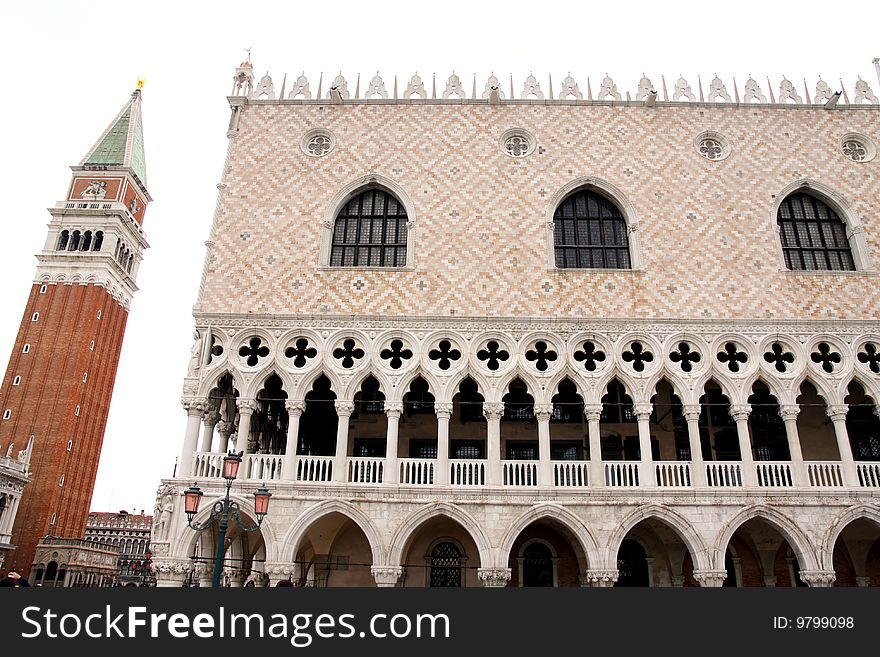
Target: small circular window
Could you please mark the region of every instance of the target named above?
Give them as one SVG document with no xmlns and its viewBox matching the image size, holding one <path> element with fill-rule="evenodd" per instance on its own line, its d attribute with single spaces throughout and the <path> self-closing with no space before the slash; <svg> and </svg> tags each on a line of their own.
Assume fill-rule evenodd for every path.
<svg viewBox="0 0 880 657">
<path fill-rule="evenodd" d="M 303 137 L 300 144 L 302 151 L 307 155 L 314 157 L 320 157 L 325 155 L 332 151 L 335 146 L 335 138 L 332 133 L 324 129 L 315 129 L 306 133 Z"/>
<path fill-rule="evenodd" d="M 520 129 L 513 129 L 505 132 L 502 136 L 500 142 L 501 150 L 511 157 L 518 158 L 526 157 L 534 151 L 536 143 L 535 138 L 527 131 Z"/>
<path fill-rule="evenodd" d="M 711 131 L 707 131 L 699 135 L 695 140 L 694 145 L 701 156 L 710 161 L 716 162 L 724 159 L 730 154 L 730 148 L 726 138 L 719 133 Z"/>
<path fill-rule="evenodd" d="M 852 133 L 844 135 L 841 141 L 841 149 L 843 153 L 849 160 L 859 163 L 867 162 L 873 159 L 876 154 L 876 149 L 873 143 L 863 135 Z"/>
</svg>

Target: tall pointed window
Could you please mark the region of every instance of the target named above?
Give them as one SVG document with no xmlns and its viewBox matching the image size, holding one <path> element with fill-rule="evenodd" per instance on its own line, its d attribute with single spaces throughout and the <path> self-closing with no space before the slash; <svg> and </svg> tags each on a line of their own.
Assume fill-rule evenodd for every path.
<svg viewBox="0 0 880 657">
<path fill-rule="evenodd" d="M 819 270 L 850 271 L 855 270 L 855 265 L 846 231 L 846 225 L 834 210 L 816 197 L 803 193 L 794 193 L 783 200 L 779 208 L 777 218 L 786 267 L 790 270 Z"/>
<path fill-rule="evenodd" d="M 383 189 L 369 189 L 352 198 L 345 204 L 337 215 L 333 231 L 330 266 L 374 267 L 401 267 L 406 265 L 407 237 L 407 217 L 406 210 L 397 198 Z"/>
<path fill-rule="evenodd" d="M 618 207 L 607 198 L 591 190 L 583 189 L 569 196 L 557 207 L 554 216 L 554 241 L 556 266 L 560 268 L 600 268 L 631 269 L 631 262 L 626 221 Z"/>
</svg>

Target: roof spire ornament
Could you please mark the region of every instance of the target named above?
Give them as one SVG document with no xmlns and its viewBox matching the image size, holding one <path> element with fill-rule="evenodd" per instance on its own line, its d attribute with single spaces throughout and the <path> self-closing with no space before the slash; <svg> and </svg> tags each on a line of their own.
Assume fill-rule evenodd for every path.
<svg viewBox="0 0 880 657">
<path fill-rule="evenodd" d="M 569 72 L 562 84 L 562 88 L 559 94 L 559 99 L 565 99 L 572 95 L 577 100 L 583 100 L 583 95 L 580 91 L 577 83 Z"/>
<path fill-rule="evenodd" d="M 535 96 L 536 99 L 540 100 L 544 100 L 544 95 L 540 88 L 539 83 L 531 71 L 524 83 L 524 87 L 520 97 L 522 99 L 527 99 L 531 96 Z"/>
<path fill-rule="evenodd" d="M 409 99 L 412 95 L 416 95 L 423 99 L 427 99 L 427 93 L 425 89 L 424 84 L 417 72 L 412 76 L 403 95 L 403 99 Z"/>
</svg>

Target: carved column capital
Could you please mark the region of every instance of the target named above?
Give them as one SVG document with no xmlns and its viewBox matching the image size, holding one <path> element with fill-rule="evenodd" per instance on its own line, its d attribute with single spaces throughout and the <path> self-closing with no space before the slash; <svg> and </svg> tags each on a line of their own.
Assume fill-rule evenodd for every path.
<svg viewBox="0 0 880 657">
<path fill-rule="evenodd" d="M 694 421 L 698 421 L 702 411 L 702 408 L 700 404 L 687 404 L 682 407 L 684 418 L 689 422 Z"/>
<path fill-rule="evenodd" d="M 399 566 L 371 566 L 371 572 L 376 582 L 377 586 L 383 588 L 396 586 L 403 572 L 403 568 Z"/>
<path fill-rule="evenodd" d="M 645 420 L 649 419 L 652 413 L 653 409 L 653 405 L 650 403 L 636 403 L 633 407 L 636 416 L 638 420 Z"/>
<path fill-rule="evenodd" d="M 752 410 L 750 405 L 746 404 L 741 404 L 739 405 L 732 405 L 731 404 L 729 414 L 735 421 L 748 420 Z"/>
<path fill-rule="evenodd" d="M 613 587 L 619 576 L 619 571 L 616 569 L 589 569 L 586 573 L 581 576 L 582 583 L 588 586 L 599 588 L 606 588 Z"/>
<path fill-rule="evenodd" d="M 182 405 L 187 414 L 193 416 L 203 416 L 209 409 L 209 405 L 206 398 L 185 397 L 181 399 Z"/>
<path fill-rule="evenodd" d="M 728 575 L 726 570 L 694 570 L 693 573 L 694 580 L 702 587 L 713 587 L 715 588 L 722 587 L 724 582 Z"/>
<path fill-rule="evenodd" d="M 156 576 L 158 586 L 163 587 L 179 587 L 187 578 L 192 568 L 191 562 L 187 561 L 181 561 L 173 559 L 159 558 L 153 557 L 151 567 Z"/>
<path fill-rule="evenodd" d="M 826 409 L 826 413 L 833 422 L 845 421 L 848 413 L 849 407 L 845 403 L 840 405 L 829 405 Z"/>
<path fill-rule="evenodd" d="M 596 421 L 600 420 L 601 414 L 604 406 L 601 403 L 597 404 L 584 404 L 584 411 L 588 421 Z"/>
<path fill-rule="evenodd" d="M 385 412 L 388 418 L 399 418 L 402 414 L 403 410 L 403 406 L 402 402 L 385 402 L 384 407 Z"/>
<path fill-rule="evenodd" d="M 785 421 L 796 421 L 797 417 L 800 412 L 800 407 L 796 404 L 789 404 L 785 405 L 781 405 L 779 412 L 780 417 Z"/>
<path fill-rule="evenodd" d="M 512 574 L 511 568 L 478 568 L 478 577 L 484 587 L 506 587 L 511 578 Z"/>
<path fill-rule="evenodd" d="M 305 404 L 304 400 L 289 400 L 285 402 L 285 407 L 290 417 L 298 417 L 302 415 L 305 409 Z"/>
<path fill-rule="evenodd" d="M 252 415 L 258 408 L 257 404 L 255 400 L 245 399 L 238 399 L 236 402 L 240 415 Z"/>
<path fill-rule="evenodd" d="M 537 420 L 542 421 L 548 421 L 552 415 L 553 411 L 553 403 L 543 403 L 541 404 L 534 404 L 534 413 Z"/>
<path fill-rule="evenodd" d="M 488 420 L 497 420 L 501 418 L 504 412 L 504 404 L 500 402 L 489 402 L 483 404 L 483 415 Z"/>
<path fill-rule="evenodd" d="M 210 409 L 205 411 L 203 418 L 204 423 L 209 426 L 213 427 L 217 425 L 221 418 L 221 414 L 215 410 Z"/>
<path fill-rule="evenodd" d="M 335 402 L 335 408 L 338 416 L 342 417 L 343 416 L 347 417 L 352 415 L 355 408 L 353 401 L 340 400 Z"/>
<path fill-rule="evenodd" d="M 443 419 L 448 419 L 451 417 L 453 410 L 453 404 L 449 402 L 442 402 L 438 403 L 435 403 L 434 407 L 436 416 Z"/>
<path fill-rule="evenodd" d="M 801 570 L 799 574 L 802 581 L 806 583 L 811 587 L 831 587 L 836 579 L 836 574 L 833 570 L 829 571 L 821 570 Z"/>
</svg>

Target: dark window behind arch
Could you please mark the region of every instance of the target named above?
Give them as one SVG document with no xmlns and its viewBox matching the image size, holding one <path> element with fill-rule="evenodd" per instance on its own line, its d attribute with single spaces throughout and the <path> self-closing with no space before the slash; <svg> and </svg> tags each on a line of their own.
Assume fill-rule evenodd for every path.
<svg viewBox="0 0 880 657">
<path fill-rule="evenodd" d="M 407 211 L 396 197 L 383 189 L 369 189 L 350 199 L 337 214 L 333 230 L 330 266 L 379 267 L 401 267 L 406 265 L 407 235 Z"/>
<path fill-rule="evenodd" d="M 554 215 L 554 241 L 556 266 L 560 268 L 604 268 L 627 269 L 631 268 L 627 226 L 623 216 L 617 206 L 605 197 L 591 190 L 581 190 L 567 197 L 556 209 Z"/>
<path fill-rule="evenodd" d="M 846 225 L 834 210 L 818 198 L 804 193 L 793 193 L 783 200 L 778 210 L 777 219 L 786 267 L 791 270 L 855 270 L 855 266 L 846 232 Z"/>
<path fill-rule="evenodd" d="M 462 561 L 461 551 L 453 542 L 445 541 L 436 545 L 432 550 L 430 557 L 430 587 L 461 587 Z"/>
</svg>

